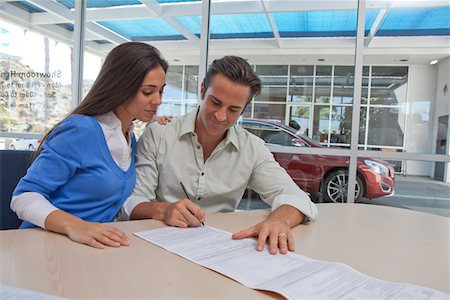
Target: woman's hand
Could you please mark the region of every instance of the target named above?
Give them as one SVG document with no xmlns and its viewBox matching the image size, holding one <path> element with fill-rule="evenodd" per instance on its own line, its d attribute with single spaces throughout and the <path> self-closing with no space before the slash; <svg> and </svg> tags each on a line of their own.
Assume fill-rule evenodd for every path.
<svg viewBox="0 0 450 300">
<path fill-rule="evenodd" d="M 87 222 L 80 219 L 81 222 L 69 226 L 67 233 L 68 237 L 74 241 L 80 243 L 88 245 L 95 248 L 102 249 L 106 246 L 112 247 L 127 246 L 130 244 L 130 241 L 124 233 L 118 229 L 108 225 L 100 223 Z"/>
<path fill-rule="evenodd" d="M 174 116 L 154 116 L 153 120 L 151 121 L 153 122 L 157 121 L 156 122 L 162 125 L 165 125 L 169 123 L 173 117 Z"/>
<path fill-rule="evenodd" d="M 105 224 L 94 222 L 88 222 L 66 212 L 61 210 L 57 210 L 50 213 L 45 220 L 45 229 L 55 232 L 65 234 L 72 240 L 76 242 L 88 245 L 92 247 L 102 249 L 106 246 L 113 247 L 126 246 L 130 245 L 130 241 L 124 233 L 118 229 Z"/>
</svg>

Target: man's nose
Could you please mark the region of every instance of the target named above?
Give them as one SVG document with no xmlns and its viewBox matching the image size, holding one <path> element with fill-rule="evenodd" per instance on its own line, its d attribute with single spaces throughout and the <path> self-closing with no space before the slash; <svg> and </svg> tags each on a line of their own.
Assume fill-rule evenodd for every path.
<svg viewBox="0 0 450 300">
<path fill-rule="evenodd" d="M 222 109 L 218 110 L 215 114 L 216 118 L 219 122 L 225 121 L 227 118 L 227 114 L 226 109 Z"/>
</svg>

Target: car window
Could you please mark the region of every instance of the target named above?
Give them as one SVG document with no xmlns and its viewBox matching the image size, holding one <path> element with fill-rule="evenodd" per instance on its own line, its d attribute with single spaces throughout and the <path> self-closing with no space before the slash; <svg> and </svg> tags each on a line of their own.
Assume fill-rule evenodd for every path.
<svg viewBox="0 0 450 300">
<path fill-rule="evenodd" d="M 280 128 L 270 124 L 264 124 L 256 122 L 246 122 L 242 122 L 242 127 L 246 129 L 250 132 L 263 139 L 267 143 L 279 145 L 284 146 L 292 146 L 292 141 L 295 137 L 284 131 Z"/>
</svg>

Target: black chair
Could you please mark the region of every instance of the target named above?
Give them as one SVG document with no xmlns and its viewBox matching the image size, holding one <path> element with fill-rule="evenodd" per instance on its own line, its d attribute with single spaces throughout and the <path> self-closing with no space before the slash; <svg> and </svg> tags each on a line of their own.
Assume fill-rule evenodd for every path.
<svg viewBox="0 0 450 300">
<path fill-rule="evenodd" d="M 34 152 L 30 151 L 0 150 L 0 230 L 7 229 L 15 229 L 19 227 L 22 221 L 17 216 L 10 208 L 10 204 L 12 193 L 21 177 L 25 175 L 28 168 L 31 164 Z"/>
</svg>

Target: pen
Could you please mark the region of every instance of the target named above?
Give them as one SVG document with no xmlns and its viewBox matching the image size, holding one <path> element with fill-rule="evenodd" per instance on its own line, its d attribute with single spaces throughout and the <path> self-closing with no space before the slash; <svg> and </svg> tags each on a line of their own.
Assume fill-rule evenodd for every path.
<svg viewBox="0 0 450 300">
<path fill-rule="evenodd" d="M 189 196 L 185 187 L 183 183 L 180 181 L 180 184 L 185 194 L 187 199 L 192 201 Z M 205 222 L 201 222 L 202 225 L 205 226 L 204 223 Z"/>
</svg>

